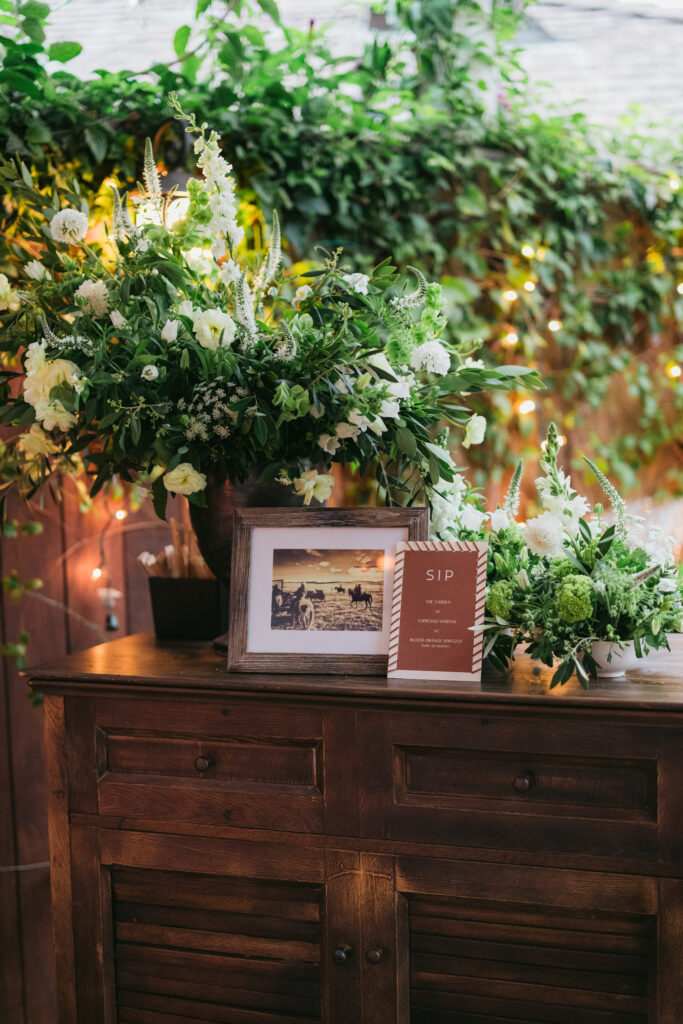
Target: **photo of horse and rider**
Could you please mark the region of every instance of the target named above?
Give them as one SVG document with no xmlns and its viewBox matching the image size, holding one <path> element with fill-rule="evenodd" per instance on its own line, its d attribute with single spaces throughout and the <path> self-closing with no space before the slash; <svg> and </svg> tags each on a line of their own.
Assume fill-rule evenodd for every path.
<svg viewBox="0 0 683 1024">
<path fill-rule="evenodd" d="M 382 631 L 385 550 L 345 549 L 326 550 L 307 549 L 275 549 L 273 555 L 271 629 L 282 630 L 359 631 Z"/>
</svg>

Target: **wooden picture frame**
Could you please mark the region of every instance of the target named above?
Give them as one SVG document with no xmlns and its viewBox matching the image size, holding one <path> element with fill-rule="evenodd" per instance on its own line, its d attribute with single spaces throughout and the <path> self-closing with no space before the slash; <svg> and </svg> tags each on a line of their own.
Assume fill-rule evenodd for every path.
<svg viewBox="0 0 683 1024">
<path fill-rule="evenodd" d="M 399 541 L 427 540 L 429 528 L 428 508 L 243 508 L 235 511 L 232 555 L 228 668 L 232 672 L 387 675 L 394 558 Z M 316 630 L 321 618 L 327 625 Z"/>
</svg>

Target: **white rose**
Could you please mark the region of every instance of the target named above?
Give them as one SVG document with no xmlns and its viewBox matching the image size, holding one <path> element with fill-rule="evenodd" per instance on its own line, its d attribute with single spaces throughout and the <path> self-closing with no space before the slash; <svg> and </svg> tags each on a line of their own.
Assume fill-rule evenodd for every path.
<svg viewBox="0 0 683 1024">
<path fill-rule="evenodd" d="M 166 320 L 161 332 L 161 338 L 167 342 L 172 342 L 176 340 L 178 331 L 180 325 L 178 320 L 172 319 L 174 320 Z"/>
<path fill-rule="evenodd" d="M 309 285 L 305 285 L 298 287 L 295 293 L 294 300 L 297 303 L 304 301 L 312 291 L 312 287 Z"/>
<path fill-rule="evenodd" d="M 195 336 L 200 345 L 206 349 L 215 350 L 220 346 L 227 347 L 232 343 L 236 330 L 235 323 L 229 315 L 217 309 L 209 309 L 193 314 L 193 328 Z"/>
<path fill-rule="evenodd" d="M 334 455 L 338 449 L 341 443 L 339 439 L 328 434 L 324 434 L 318 438 L 317 443 L 323 450 L 329 454 Z"/>
<path fill-rule="evenodd" d="M 361 273 L 355 273 L 348 275 L 343 275 L 343 279 L 350 289 L 351 289 L 358 294 L 368 295 L 369 276 Z"/>
<path fill-rule="evenodd" d="M 47 455 L 55 453 L 58 449 L 56 446 L 37 423 L 34 423 L 28 432 L 19 437 L 18 442 L 23 451 L 30 455 Z"/>
<path fill-rule="evenodd" d="M 425 369 L 429 372 L 444 376 L 449 372 L 451 360 L 450 354 L 440 342 L 435 340 L 426 342 L 415 349 L 410 358 L 410 365 L 415 370 Z"/>
<path fill-rule="evenodd" d="M 532 553 L 551 558 L 560 557 L 564 552 L 563 542 L 564 534 L 563 525 L 560 519 L 548 512 L 544 512 L 536 518 L 529 520 L 524 528 L 524 535 L 527 546 Z"/>
<path fill-rule="evenodd" d="M 206 475 L 194 469 L 190 463 L 181 463 L 172 470 L 164 473 L 163 480 L 166 489 L 177 494 L 192 495 L 205 489 L 207 481 Z"/>
<path fill-rule="evenodd" d="M 29 278 L 36 281 L 40 281 L 50 276 L 45 266 L 38 259 L 32 259 L 24 268 L 25 272 Z"/>
<path fill-rule="evenodd" d="M 491 525 L 492 531 L 496 533 L 503 529 L 507 528 L 510 524 L 510 520 L 507 512 L 503 509 L 498 508 L 491 513 Z"/>
<path fill-rule="evenodd" d="M 156 379 L 159 375 L 159 371 L 157 367 L 153 364 L 148 364 L 143 367 L 141 372 L 141 376 L 144 380 L 148 381 L 152 381 Z"/>
<path fill-rule="evenodd" d="M 336 436 L 341 439 L 352 438 L 356 438 L 360 432 L 358 427 L 354 426 L 347 422 L 340 422 L 335 429 Z"/>
<path fill-rule="evenodd" d="M 460 521 L 462 528 L 474 531 L 479 531 L 488 516 L 488 512 L 483 512 L 470 505 L 465 505 L 461 514 Z"/>
<path fill-rule="evenodd" d="M 26 375 L 23 386 L 23 396 L 26 402 L 36 409 L 36 418 L 48 431 L 57 427 L 62 431 L 67 430 L 76 423 L 76 417 L 71 413 L 67 412 L 61 402 L 49 399 L 50 392 L 52 388 L 65 382 L 72 383 L 72 379 L 80 377 L 80 369 L 75 363 L 65 359 L 46 360 L 46 346 L 44 342 L 34 342 L 28 346 L 25 362 Z"/>
<path fill-rule="evenodd" d="M 105 282 L 100 280 L 84 280 L 74 294 L 83 300 L 83 308 L 85 312 L 97 316 L 103 316 L 108 312 L 109 304 L 109 298 L 107 288 Z"/>
<path fill-rule="evenodd" d="M 468 448 L 473 444 L 480 444 L 484 441 L 487 423 L 485 418 L 480 415 L 476 414 L 471 416 L 466 425 L 465 432 L 465 436 L 462 443 L 463 447 Z"/>
<path fill-rule="evenodd" d="M 127 321 L 126 320 L 119 311 L 115 310 L 110 313 L 110 319 L 112 324 L 115 328 L 120 329 L 126 326 Z"/>
<path fill-rule="evenodd" d="M 8 309 L 13 311 L 18 309 L 20 305 L 19 298 L 12 288 L 9 280 L 5 274 L 0 274 L 0 310 L 4 309 Z"/>
<path fill-rule="evenodd" d="M 67 208 L 56 213 L 49 224 L 52 237 L 55 241 L 71 244 L 76 244 L 85 239 L 88 229 L 88 217 L 80 211 L 72 208 Z"/>
</svg>

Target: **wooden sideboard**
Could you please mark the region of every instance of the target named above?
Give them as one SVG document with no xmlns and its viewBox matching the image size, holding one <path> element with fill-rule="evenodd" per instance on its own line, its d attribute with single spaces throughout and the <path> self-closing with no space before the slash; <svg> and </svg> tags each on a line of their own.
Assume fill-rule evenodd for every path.
<svg viewBox="0 0 683 1024">
<path fill-rule="evenodd" d="M 33 688 L 44 693 L 50 798 L 50 831 L 60 1024 L 624 1024 L 683 1024 L 683 645 L 669 658 L 651 658 L 626 680 L 596 682 L 587 693 L 574 683 L 550 692 L 548 673 L 521 662 L 511 677 L 491 676 L 476 684 L 403 681 L 361 677 L 230 675 L 208 646 L 160 645 L 147 633 L 102 645 L 31 673 Z"/>
</svg>

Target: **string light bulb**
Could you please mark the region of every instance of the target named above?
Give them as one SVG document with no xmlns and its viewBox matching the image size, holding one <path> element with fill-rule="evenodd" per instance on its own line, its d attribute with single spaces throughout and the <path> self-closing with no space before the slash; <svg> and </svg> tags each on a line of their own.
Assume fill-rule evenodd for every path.
<svg viewBox="0 0 683 1024">
<path fill-rule="evenodd" d="M 535 251 L 533 247 L 529 244 L 524 244 L 521 250 L 521 253 L 525 258 L 530 259 L 535 256 Z"/>
<path fill-rule="evenodd" d="M 535 291 L 536 287 L 535 283 L 531 280 L 524 281 L 524 290 L 530 293 Z"/>
<path fill-rule="evenodd" d="M 682 282 L 678 284 L 677 289 L 678 294 L 679 294 L 683 295 L 683 282 Z"/>
<path fill-rule="evenodd" d="M 125 509 L 118 509 L 114 514 L 114 516 L 117 520 L 122 521 L 127 517 L 128 513 Z"/>
<path fill-rule="evenodd" d="M 96 581 L 101 578 L 103 574 L 103 570 L 101 566 L 93 568 L 91 575 L 92 580 Z"/>
<path fill-rule="evenodd" d="M 518 408 L 518 412 L 522 415 L 526 415 L 530 414 L 535 411 L 536 407 L 536 403 L 531 399 L 527 399 L 520 403 Z"/>
<path fill-rule="evenodd" d="M 562 329 L 562 321 L 555 319 L 551 319 L 548 324 L 548 329 L 552 332 L 556 332 Z"/>
<path fill-rule="evenodd" d="M 519 339 L 518 334 L 514 331 L 510 331 L 502 337 L 502 343 L 509 347 L 514 347 L 518 343 Z"/>
<path fill-rule="evenodd" d="M 677 176 L 673 175 L 669 178 L 669 185 L 672 191 L 677 191 L 680 189 L 681 183 L 680 179 Z"/>
<path fill-rule="evenodd" d="M 667 374 L 670 378 L 675 379 L 680 378 L 683 372 L 683 371 L 680 365 L 675 363 L 670 363 L 667 369 Z"/>
<path fill-rule="evenodd" d="M 508 301 L 511 302 L 515 301 L 518 297 L 517 292 L 512 289 L 508 289 L 503 292 L 503 298 Z"/>
</svg>

